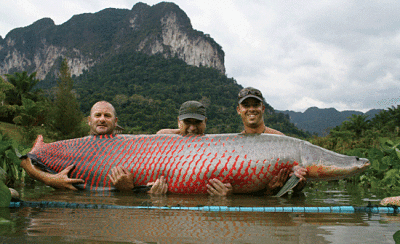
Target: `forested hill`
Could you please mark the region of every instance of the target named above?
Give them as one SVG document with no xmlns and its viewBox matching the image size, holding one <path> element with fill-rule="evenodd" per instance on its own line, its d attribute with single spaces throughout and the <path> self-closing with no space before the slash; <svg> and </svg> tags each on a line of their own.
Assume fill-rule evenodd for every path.
<svg viewBox="0 0 400 244">
<path fill-rule="evenodd" d="M 378 113 L 382 111 L 381 109 L 373 109 L 365 113 L 358 111 L 345 111 L 339 112 L 334 108 L 330 108 L 322 109 L 315 107 L 309 107 L 305 112 L 283 111 L 276 111 L 287 115 L 290 117 L 290 121 L 295 124 L 298 128 L 320 136 L 325 136 L 329 134 L 329 130 L 335 127 L 341 125 L 345 121 L 349 120 L 352 115 L 368 115 L 367 119 L 370 120 L 374 118 Z"/>
<path fill-rule="evenodd" d="M 106 100 L 113 103 L 118 113 L 119 124 L 126 128 L 126 132 L 137 133 L 154 133 L 161 128 L 177 128 L 177 116 L 180 105 L 187 100 L 196 100 L 202 102 L 207 108 L 207 115 L 208 119 L 206 133 L 233 133 L 240 132 L 243 128 L 241 120 L 236 111 L 238 93 L 243 87 L 233 79 L 228 77 L 215 69 L 207 67 L 196 67 L 188 65 L 178 58 L 165 59 L 160 55 L 149 56 L 138 52 L 125 52 L 110 57 L 102 63 L 95 66 L 75 79 L 76 92 L 83 112 L 88 114 L 91 106 L 98 100 Z M 306 133 L 296 128 L 285 115 L 275 113 L 273 108 L 266 102 L 266 124 L 287 134 L 306 137 Z"/>
</svg>

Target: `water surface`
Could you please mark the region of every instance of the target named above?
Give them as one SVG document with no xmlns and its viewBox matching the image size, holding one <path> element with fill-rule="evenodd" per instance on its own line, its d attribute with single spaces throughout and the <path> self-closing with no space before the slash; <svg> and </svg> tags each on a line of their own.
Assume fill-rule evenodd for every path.
<svg viewBox="0 0 400 244">
<path fill-rule="evenodd" d="M 0 243 L 106 243 L 274 243 L 395 243 L 393 236 L 400 228 L 400 217 L 396 214 L 340 213 L 271 213 L 249 212 L 212 212 L 183 210 L 111 209 L 77 209 L 55 208 L 35 208 L 25 207 L 16 209 L 0 209 Z M 225 197 L 216 197 L 193 195 L 174 195 L 158 196 L 125 194 L 117 192 L 77 192 L 53 190 L 44 186 L 18 188 L 22 199 L 32 201 L 50 201 L 135 206 L 149 205 L 156 206 L 183 206 L 190 207 L 202 205 L 213 206 L 256 206 L 260 207 L 273 206 L 335 206 L 342 205 L 365 206 L 370 202 L 377 205 L 381 198 L 353 185 L 333 182 L 307 186 L 302 197 L 287 196 L 280 198 L 240 195 Z"/>
</svg>

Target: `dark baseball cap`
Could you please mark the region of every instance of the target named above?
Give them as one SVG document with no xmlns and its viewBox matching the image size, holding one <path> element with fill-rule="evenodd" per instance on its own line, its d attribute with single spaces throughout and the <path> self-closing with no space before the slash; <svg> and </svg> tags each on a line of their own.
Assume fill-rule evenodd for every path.
<svg viewBox="0 0 400 244">
<path fill-rule="evenodd" d="M 244 88 L 239 92 L 238 97 L 238 104 L 241 104 L 245 99 L 250 98 L 254 98 L 262 102 L 263 102 L 264 99 L 261 92 L 259 90 L 252 87 L 246 87 L 248 88 Z"/>
<path fill-rule="evenodd" d="M 203 121 L 206 117 L 206 110 L 203 104 L 199 102 L 195 101 L 187 101 L 182 104 L 180 108 L 179 113 L 178 119 L 181 120 L 192 118 L 195 119 Z"/>
</svg>

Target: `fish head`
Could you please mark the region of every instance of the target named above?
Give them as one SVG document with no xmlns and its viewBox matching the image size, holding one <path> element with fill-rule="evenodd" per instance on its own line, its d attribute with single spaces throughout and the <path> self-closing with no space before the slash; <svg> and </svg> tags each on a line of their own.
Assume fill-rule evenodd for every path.
<svg viewBox="0 0 400 244">
<path fill-rule="evenodd" d="M 307 178 L 319 180 L 327 180 L 340 179 L 352 176 L 361 172 L 368 168 L 370 164 L 368 159 L 364 158 L 360 158 L 356 156 L 349 156 L 337 153 L 312 144 L 305 141 L 302 148 L 301 159 L 301 165 L 307 169 Z"/>
</svg>

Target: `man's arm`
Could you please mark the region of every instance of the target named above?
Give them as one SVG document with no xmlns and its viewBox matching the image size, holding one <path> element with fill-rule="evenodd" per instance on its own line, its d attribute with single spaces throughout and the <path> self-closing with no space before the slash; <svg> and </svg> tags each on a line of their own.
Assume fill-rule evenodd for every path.
<svg viewBox="0 0 400 244">
<path fill-rule="evenodd" d="M 289 177 L 291 171 L 285 168 L 279 171 L 278 175 L 274 176 L 268 184 L 266 191 L 265 190 L 264 195 L 273 195 L 277 193 L 283 186 L 286 182 Z"/>
<path fill-rule="evenodd" d="M 111 169 L 111 173 L 108 176 L 114 186 L 120 191 L 131 191 L 134 187 L 133 174 L 130 172 L 125 168 L 118 166 Z"/>
<path fill-rule="evenodd" d="M 297 193 L 301 192 L 304 187 L 306 183 L 306 179 L 305 176 L 307 175 L 307 171 L 304 167 L 296 166 L 291 170 L 285 169 L 281 169 L 278 174 L 277 176 L 273 177 L 271 181 L 269 182 L 268 187 L 264 194 L 267 195 L 275 195 L 285 184 L 289 177 L 291 177 L 293 174 L 300 178 L 300 180 L 298 184 L 293 188 L 293 193 Z"/>
<path fill-rule="evenodd" d="M 156 134 L 179 134 L 180 132 L 180 130 L 178 129 L 163 129 L 159 130 Z"/>
<path fill-rule="evenodd" d="M 220 180 L 216 179 L 210 179 L 209 182 L 210 183 L 206 185 L 207 189 L 207 192 L 212 196 L 226 196 L 232 194 L 233 190 L 232 185 L 229 183 L 222 183 Z"/>
<path fill-rule="evenodd" d="M 32 164 L 30 158 L 26 158 L 21 160 L 21 166 L 28 174 L 32 178 L 40 181 L 49 186 L 60 189 L 65 189 L 78 190 L 72 185 L 78 183 L 84 183 L 84 179 L 70 179 L 68 176 L 69 171 L 73 169 L 75 165 L 70 165 L 60 172 L 56 174 L 52 174 L 41 170 Z"/>
<path fill-rule="evenodd" d="M 111 169 L 111 174 L 108 175 L 108 176 L 113 184 L 118 190 L 123 191 L 130 191 L 134 189 L 134 183 L 133 174 L 130 172 L 125 168 L 118 166 L 116 167 Z M 155 182 L 150 182 L 146 185 L 150 185 L 152 186 L 150 190 L 147 192 L 150 194 L 166 194 L 168 189 L 168 186 L 164 177 L 162 175 L 159 180 L 158 178 Z"/>
<path fill-rule="evenodd" d="M 162 194 L 166 194 L 168 190 L 168 186 L 164 177 L 165 176 L 161 176 L 159 180 L 158 178 L 155 182 L 151 182 L 147 184 L 152 186 L 150 190 L 146 193 L 152 194 L 156 194 L 157 195 Z"/>
<path fill-rule="evenodd" d="M 293 188 L 293 192 L 296 193 L 302 191 L 306 184 L 306 180 L 307 172 L 308 172 L 306 168 L 299 166 L 295 166 L 294 168 L 293 166 L 293 171 L 290 175 L 290 176 L 294 174 L 295 175 L 300 179 L 299 183 Z"/>
</svg>

